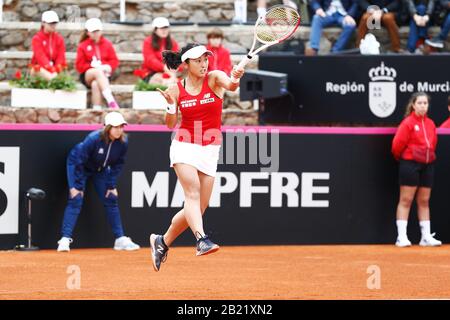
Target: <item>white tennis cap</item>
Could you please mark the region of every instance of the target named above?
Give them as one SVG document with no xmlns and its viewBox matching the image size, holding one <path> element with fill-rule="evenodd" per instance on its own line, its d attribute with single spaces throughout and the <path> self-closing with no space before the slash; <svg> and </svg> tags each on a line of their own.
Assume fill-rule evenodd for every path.
<svg viewBox="0 0 450 320">
<path fill-rule="evenodd" d="M 205 47 L 206 46 L 200 45 L 192 48 L 187 51 L 182 55 L 181 60 L 183 62 L 187 60 L 188 59 L 196 59 L 200 57 L 204 54 L 207 53 L 208 55 L 212 55 L 214 54 Z"/>
<path fill-rule="evenodd" d="M 127 124 L 127 123 L 121 113 L 117 112 L 109 112 L 105 117 L 105 125 L 110 125 L 115 127 L 118 126 L 125 124 Z"/>
<path fill-rule="evenodd" d="M 49 23 L 59 22 L 59 18 L 56 12 L 54 11 L 44 11 L 42 15 L 42 22 Z"/>
<path fill-rule="evenodd" d="M 85 24 L 85 28 L 88 32 L 92 32 L 100 30 L 103 30 L 103 26 L 101 20 L 97 18 L 90 18 L 92 19 L 88 19 Z"/>
<path fill-rule="evenodd" d="M 163 17 L 158 17 L 153 20 L 152 25 L 155 28 L 160 28 L 169 27 L 170 25 L 169 20 L 167 18 Z"/>
</svg>

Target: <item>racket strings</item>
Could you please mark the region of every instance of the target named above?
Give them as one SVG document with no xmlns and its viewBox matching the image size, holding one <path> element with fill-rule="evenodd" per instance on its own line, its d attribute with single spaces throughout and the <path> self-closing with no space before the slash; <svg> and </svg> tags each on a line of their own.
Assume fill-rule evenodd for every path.
<svg viewBox="0 0 450 320">
<path fill-rule="evenodd" d="M 266 42 L 266 43 L 283 40 L 291 35 L 296 29 L 299 23 L 300 19 L 299 13 L 295 9 L 288 7 L 282 6 L 278 6 L 271 9 L 269 9 L 264 18 L 260 22 L 256 28 L 256 34 L 258 39 L 262 42 Z"/>
</svg>

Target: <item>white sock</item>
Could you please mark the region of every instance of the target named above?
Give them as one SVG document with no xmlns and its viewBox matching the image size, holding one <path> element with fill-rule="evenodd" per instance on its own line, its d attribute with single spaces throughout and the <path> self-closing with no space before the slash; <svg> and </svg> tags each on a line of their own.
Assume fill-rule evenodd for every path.
<svg viewBox="0 0 450 320">
<path fill-rule="evenodd" d="M 115 103 L 115 100 L 112 94 L 111 88 L 110 90 L 109 88 L 104 90 L 103 89 L 102 94 L 103 96 L 108 103 L 109 105 L 109 103 L 114 101 Z"/>
<path fill-rule="evenodd" d="M 408 221 L 406 220 L 397 220 L 396 223 L 397 224 L 398 236 L 400 238 L 407 238 L 407 225 Z"/>
<path fill-rule="evenodd" d="M 102 106 L 100 105 L 93 105 L 92 108 L 94 110 L 102 110 Z"/>
<path fill-rule="evenodd" d="M 419 223 L 423 239 L 424 238 L 426 238 L 430 236 L 431 235 L 430 230 L 430 221 L 428 220 L 426 221 L 420 221 Z"/>
</svg>

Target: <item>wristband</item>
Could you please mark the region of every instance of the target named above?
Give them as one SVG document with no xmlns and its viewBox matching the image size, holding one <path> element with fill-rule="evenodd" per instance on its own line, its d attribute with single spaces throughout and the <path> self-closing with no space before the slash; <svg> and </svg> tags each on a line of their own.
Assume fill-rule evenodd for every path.
<svg viewBox="0 0 450 320">
<path fill-rule="evenodd" d="M 174 103 L 175 104 L 171 104 L 167 106 L 166 111 L 167 113 L 171 114 L 175 114 L 176 112 L 176 104 Z"/>
</svg>

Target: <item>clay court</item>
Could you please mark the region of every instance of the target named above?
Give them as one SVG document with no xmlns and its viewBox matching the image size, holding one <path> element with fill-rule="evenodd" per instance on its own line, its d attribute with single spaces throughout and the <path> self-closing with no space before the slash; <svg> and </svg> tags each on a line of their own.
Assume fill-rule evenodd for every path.
<svg viewBox="0 0 450 320">
<path fill-rule="evenodd" d="M 450 245 L 434 248 L 413 247 L 400 249 L 392 245 L 322 246 L 267 246 L 245 247 L 222 247 L 218 253 L 208 256 L 196 257 L 194 247 L 176 247 L 171 249 L 167 260 L 159 273 L 153 272 L 148 247 L 135 252 L 116 252 L 111 249 L 76 249 L 67 254 L 54 251 L 24 252 L 0 251 L 0 299 L 218 299 L 379 299 L 450 299 Z M 81 273 L 81 289 L 68 289 L 66 284 L 70 276 L 67 272 L 70 265 L 79 266 Z M 379 266 L 381 275 L 380 289 L 368 289 L 367 280 L 372 275 L 366 272 L 373 265 Z"/>
</svg>

